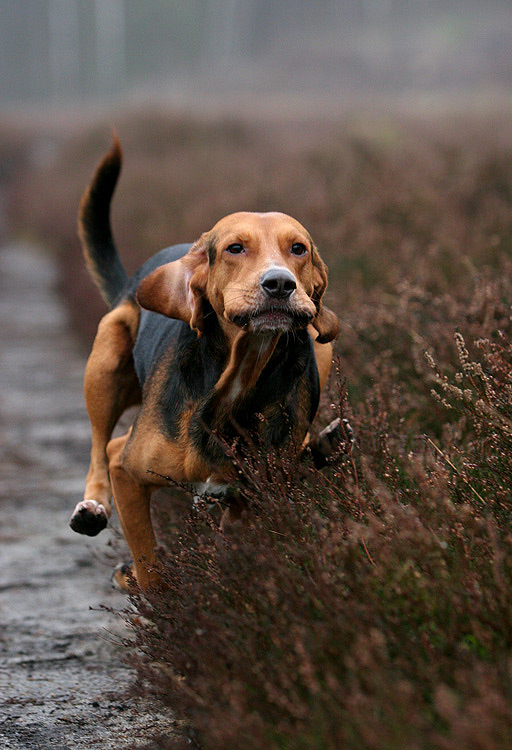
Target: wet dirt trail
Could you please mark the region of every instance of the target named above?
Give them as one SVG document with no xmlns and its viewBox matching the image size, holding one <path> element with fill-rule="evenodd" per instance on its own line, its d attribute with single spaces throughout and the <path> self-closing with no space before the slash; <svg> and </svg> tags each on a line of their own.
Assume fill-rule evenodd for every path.
<svg viewBox="0 0 512 750">
<path fill-rule="evenodd" d="M 55 291 L 56 271 L 50 258 L 29 246 L 16 244 L 0 248 L 0 747 L 4 750 L 60 748 L 67 750 L 90 748 L 121 749 L 138 740 L 150 738 L 157 716 L 128 693 L 134 675 L 122 659 L 124 651 L 110 636 L 127 636 L 122 621 L 108 613 L 89 609 L 103 605 L 119 608 L 127 604 L 123 596 L 110 587 L 110 573 L 115 560 L 108 544 L 113 532 L 107 530 L 92 540 L 71 532 L 67 519 L 80 496 L 88 461 L 89 427 L 82 396 L 84 358 L 68 328 L 64 309 Z"/>
</svg>

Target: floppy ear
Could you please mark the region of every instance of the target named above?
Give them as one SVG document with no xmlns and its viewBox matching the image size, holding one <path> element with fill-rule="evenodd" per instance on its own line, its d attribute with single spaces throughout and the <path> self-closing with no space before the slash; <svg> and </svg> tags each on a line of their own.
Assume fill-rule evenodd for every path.
<svg viewBox="0 0 512 750">
<path fill-rule="evenodd" d="M 327 343 L 333 340 L 337 336 L 339 329 L 339 320 L 335 313 L 325 307 L 320 303 L 317 314 L 311 324 L 318 332 L 316 340 L 319 343 Z"/>
<path fill-rule="evenodd" d="M 136 292 L 136 298 L 141 307 L 185 322 L 200 335 L 203 330 L 203 304 L 208 276 L 208 257 L 204 243 L 200 239 L 186 255 L 179 259 L 161 266 L 156 269 L 141 281 Z"/>
<path fill-rule="evenodd" d="M 316 340 L 319 343 L 327 343 L 333 340 L 337 335 L 339 328 L 339 322 L 337 316 L 330 310 L 322 305 L 322 298 L 327 286 L 327 268 L 323 262 L 315 246 L 313 246 L 312 254 L 313 270 L 313 279 L 314 289 L 312 298 L 317 308 L 317 313 L 312 322 L 313 327 L 317 330 L 319 335 Z"/>
<path fill-rule="evenodd" d="M 327 268 L 320 256 L 315 246 L 313 244 L 312 251 L 313 275 L 313 281 L 314 289 L 312 297 L 314 302 L 316 303 L 320 301 L 327 287 Z"/>
</svg>

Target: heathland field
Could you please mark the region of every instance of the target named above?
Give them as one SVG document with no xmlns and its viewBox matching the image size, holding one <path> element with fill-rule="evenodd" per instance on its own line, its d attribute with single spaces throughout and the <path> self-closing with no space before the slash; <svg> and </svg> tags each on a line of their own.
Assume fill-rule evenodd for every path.
<svg viewBox="0 0 512 750">
<path fill-rule="evenodd" d="M 416 120 L 384 117 L 260 122 L 190 119 L 156 113 L 122 115 L 116 124 L 126 157 L 113 214 L 114 232 L 129 270 L 163 246 L 196 238 L 222 216 L 234 210 L 280 210 L 294 215 L 309 229 L 331 271 L 327 303 L 341 319 L 337 365 L 318 417 L 319 428 L 340 413 L 351 421 L 357 441 L 321 474 L 310 467 L 298 480 L 294 455 L 252 455 L 243 464 L 251 513 L 245 526 L 221 538 L 204 508 L 191 515 L 156 509 L 165 544 L 161 560 L 173 595 L 135 602 L 145 618 L 133 620 L 139 648 L 131 657 L 138 670 L 141 689 L 188 721 L 187 733 L 203 750 L 312 750 L 373 749 L 505 750 L 512 746 L 512 119 L 507 117 Z M 11 227 L 42 239 L 57 255 L 62 272 L 62 289 L 80 338 L 89 343 L 103 305 L 84 272 L 74 223 L 80 194 L 109 142 L 109 126 L 99 123 L 62 141 L 50 132 L 39 140 L 37 158 L 25 156 L 23 137 L 6 130 L 5 140 L 19 165 L 11 180 L 6 210 Z M 176 740 L 163 738 L 147 748 L 177 748 Z"/>
</svg>

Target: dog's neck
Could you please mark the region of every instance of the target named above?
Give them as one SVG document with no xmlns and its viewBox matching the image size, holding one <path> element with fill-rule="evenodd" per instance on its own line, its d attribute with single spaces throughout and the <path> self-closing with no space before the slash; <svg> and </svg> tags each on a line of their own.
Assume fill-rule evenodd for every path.
<svg viewBox="0 0 512 750">
<path fill-rule="evenodd" d="M 213 465 L 220 467 L 225 464 L 225 447 L 233 438 L 243 435 L 267 445 L 284 445 L 290 437 L 301 442 L 317 408 L 319 395 L 318 378 L 312 343 L 307 330 L 298 330 L 289 336 L 278 333 L 262 335 L 240 331 L 232 345 L 227 351 L 225 363 L 208 396 L 197 405 L 197 410 L 191 422 L 191 429 L 194 442 L 201 446 L 201 453 L 209 457 Z M 305 381 L 313 383 L 312 390 L 303 387 Z"/>
<path fill-rule="evenodd" d="M 239 331 L 231 344 L 230 355 L 226 366 L 215 386 L 216 398 L 221 405 L 229 409 L 238 401 L 252 392 L 262 372 L 269 361 L 282 334 L 274 333 L 256 334 L 243 331 Z"/>
<path fill-rule="evenodd" d="M 173 345 L 151 377 L 162 382 L 160 401 L 162 410 L 164 431 L 173 440 L 179 440 L 182 433 L 182 416 L 187 413 L 187 432 L 203 456 L 207 456 L 213 466 L 225 464 L 224 441 L 230 441 L 242 433 L 257 436 L 264 444 L 283 445 L 292 434 L 301 441 L 318 405 L 319 387 L 312 341 L 306 329 L 287 334 L 278 333 L 256 334 L 239 329 L 232 342 L 227 340 L 216 318 L 207 318 L 207 327 L 199 340 L 192 331 L 183 330 L 183 338 L 177 357 Z M 303 383 L 312 383 L 311 387 L 304 388 Z"/>
</svg>

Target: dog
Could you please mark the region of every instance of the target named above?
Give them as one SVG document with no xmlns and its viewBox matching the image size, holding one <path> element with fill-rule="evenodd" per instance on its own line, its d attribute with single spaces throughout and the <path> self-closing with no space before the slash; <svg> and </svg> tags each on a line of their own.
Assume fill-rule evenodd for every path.
<svg viewBox="0 0 512 750">
<path fill-rule="evenodd" d="M 101 321 L 85 370 L 84 393 L 92 430 L 91 457 L 84 498 L 74 509 L 69 525 L 78 533 L 94 536 L 108 524 L 113 497 L 123 532 L 133 557 L 133 568 L 121 570 L 116 581 L 121 588 L 128 588 L 132 574 L 142 591 L 159 585 L 155 554 L 156 542 L 150 515 L 150 500 L 153 490 L 174 480 L 211 495 L 226 495 L 225 523 L 240 515 L 235 503 L 229 505 L 229 486 L 236 472 L 222 444 L 241 433 L 254 435 L 265 446 L 282 446 L 288 441 L 303 447 L 308 444 L 308 433 L 331 367 L 334 340 L 338 332 L 338 318 L 321 302 L 327 285 L 327 269 L 305 227 L 286 214 L 238 212 L 224 217 L 194 243 L 175 245 L 156 253 L 129 279 L 118 254 L 110 227 L 110 205 L 121 168 L 122 152 L 116 135 L 112 147 L 101 161 L 80 203 L 78 228 L 87 268 L 110 309 Z M 123 411 L 136 403 L 142 406 L 126 435 L 112 439 L 112 432 Z M 309 441 L 310 448 L 325 456 L 339 427 L 339 419 L 322 432 L 320 441 Z"/>
</svg>

